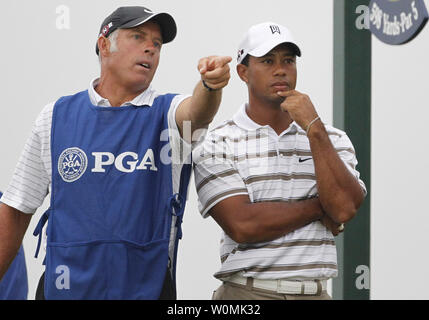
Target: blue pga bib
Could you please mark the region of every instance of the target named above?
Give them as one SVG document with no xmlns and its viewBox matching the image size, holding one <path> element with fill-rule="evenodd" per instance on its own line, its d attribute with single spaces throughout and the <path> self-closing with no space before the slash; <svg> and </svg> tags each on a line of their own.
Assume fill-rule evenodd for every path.
<svg viewBox="0 0 429 320">
<path fill-rule="evenodd" d="M 156 98 L 152 106 L 95 107 L 90 101 L 87 90 L 75 95 L 59 99 L 55 105 L 53 113 L 51 139 L 52 165 L 52 188 L 49 215 L 45 281 L 45 299 L 158 299 L 169 262 L 168 257 L 172 215 L 176 214 L 179 229 L 186 199 L 186 191 L 191 172 L 190 165 L 184 165 L 181 178 L 181 191 L 173 196 L 171 160 L 166 162 L 170 150 L 168 141 L 161 140 L 163 130 L 168 130 L 167 114 L 174 95 L 163 95 Z"/>
</svg>

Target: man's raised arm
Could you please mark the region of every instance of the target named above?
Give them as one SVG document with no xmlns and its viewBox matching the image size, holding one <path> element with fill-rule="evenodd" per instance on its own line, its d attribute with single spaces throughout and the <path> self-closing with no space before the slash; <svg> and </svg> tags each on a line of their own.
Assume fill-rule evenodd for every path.
<svg viewBox="0 0 429 320">
<path fill-rule="evenodd" d="M 221 101 L 222 93 L 222 89 L 228 84 L 230 77 L 230 71 L 229 64 L 233 58 L 225 56 L 212 56 L 200 59 L 198 69 L 201 75 L 201 80 L 197 83 L 192 96 L 182 102 L 179 106 L 176 113 L 176 120 L 181 136 L 188 142 L 192 142 L 190 137 L 184 137 L 184 122 L 191 121 L 191 133 L 194 133 L 197 129 L 207 128 L 213 119 L 217 112 Z"/>
</svg>

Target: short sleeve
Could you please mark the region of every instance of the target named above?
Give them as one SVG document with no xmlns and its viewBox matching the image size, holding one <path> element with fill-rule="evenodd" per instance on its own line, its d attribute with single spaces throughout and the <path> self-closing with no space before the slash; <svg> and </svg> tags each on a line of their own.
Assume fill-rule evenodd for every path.
<svg viewBox="0 0 429 320">
<path fill-rule="evenodd" d="M 205 139 L 193 152 L 195 183 L 198 196 L 198 205 L 200 213 L 204 218 L 208 217 L 208 211 L 218 203 L 230 197 L 241 195 L 248 195 L 248 191 L 245 184 L 232 160 L 228 156 L 227 146 L 223 139 L 219 139 L 214 135 L 210 134 Z"/>
<path fill-rule="evenodd" d="M 366 187 L 364 183 L 360 178 L 360 174 L 357 168 L 358 160 L 357 162 L 356 153 L 353 144 L 349 138 L 346 134 L 342 134 L 336 142 L 335 140 L 334 146 L 339 156 L 345 164 L 348 170 L 355 176 L 363 190 L 366 197 L 367 192 Z"/>
<path fill-rule="evenodd" d="M 170 144 L 172 152 L 172 162 L 175 164 L 188 163 L 193 149 L 203 140 L 207 131 L 206 129 L 199 130 L 197 139 L 192 138 L 192 143 L 188 143 L 180 134 L 178 126 L 176 122 L 176 112 L 178 108 L 183 101 L 192 95 L 178 95 L 173 98 L 168 113 L 168 124 L 169 130 Z M 186 131 L 190 134 L 191 129 L 189 121 L 189 129 Z"/>
<path fill-rule="evenodd" d="M 33 214 L 42 204 L 45 198 L 48 193 L 51 180 L 50 171 L 51 173 L 50 152 L 50 138 L 53 108 L 55 103 L 49 103 L 42 111 L 39 115 L 34 125 L 25 145 L 16 167 L 10 183 L 2 198 L 2 202 L 24 213 Z"/>
</svg>

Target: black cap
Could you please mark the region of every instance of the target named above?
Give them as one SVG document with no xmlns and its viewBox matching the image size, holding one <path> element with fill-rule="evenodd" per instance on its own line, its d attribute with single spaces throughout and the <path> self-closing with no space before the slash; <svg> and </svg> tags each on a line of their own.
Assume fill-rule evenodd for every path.
<svg viewBox="0 0 429 320">
<path fill-rule="evenodd" d="M 120 7 L 116 10 L 104 20 L 100 28 L 99 37 L 101 36 L 108 37 L 111 33 L 117 29 L 124 29 L 136 27 L 150 20 L 157 22 L 160 26 L 164 44 L 172 41 L 175 38 L 177 31 L 176 23 L 171 15 L 167 13 L 156 13 L 147 8 L 140 6 L 129 6 L 127 7 Z M 96 49 L 97 56 L 99 53 L 98 44 L 97 42 Z"/>
</svg>

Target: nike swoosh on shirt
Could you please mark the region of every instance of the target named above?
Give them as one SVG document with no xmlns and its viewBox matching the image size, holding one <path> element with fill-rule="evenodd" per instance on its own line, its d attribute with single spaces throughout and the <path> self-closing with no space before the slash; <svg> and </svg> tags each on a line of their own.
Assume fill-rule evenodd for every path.
<svg viewBox="0 0 429 320">
<path fill-rule="evenodd" d="M 309 157 L 311 158 L 304 158 L 306 159 L 300 158 L 299 159 L 300 164 L 301 163 L 307 161 L 307 160 L 311 160 L 313 158 Z"/>
</svg>

